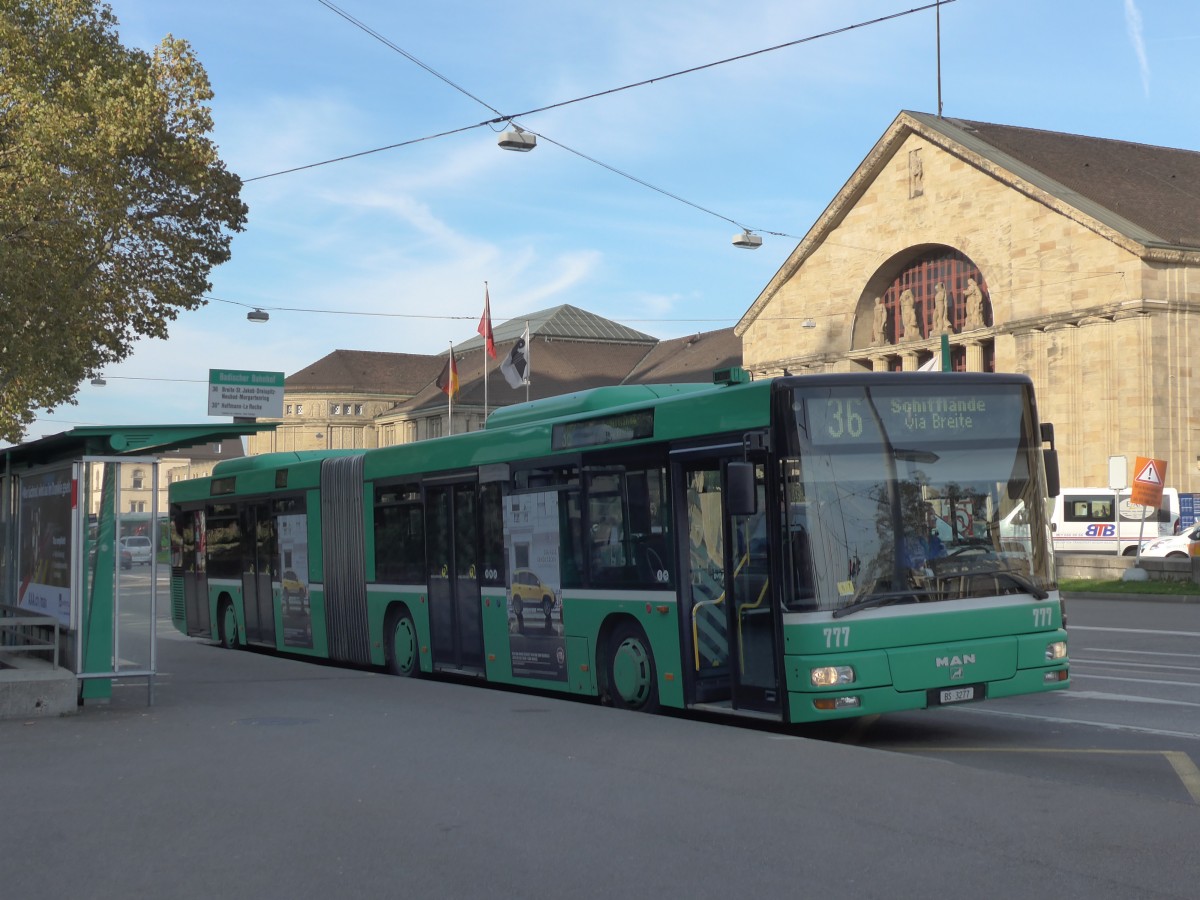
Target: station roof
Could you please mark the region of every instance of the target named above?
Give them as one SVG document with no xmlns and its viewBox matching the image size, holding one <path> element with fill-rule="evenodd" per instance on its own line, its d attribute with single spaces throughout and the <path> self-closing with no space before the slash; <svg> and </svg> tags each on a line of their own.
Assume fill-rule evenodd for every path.
<svg viewBox="0 0 1200 900">
<path fill-rule="evenodd" d="M 85 426 L 0 450 L 6 461 L 6 467 L 27 468 L 89 456 L 138 455 L 160 455 L 179 448 L 274 430 L 276 422 L 251 423 L 97 426 Z"/>
</svg>

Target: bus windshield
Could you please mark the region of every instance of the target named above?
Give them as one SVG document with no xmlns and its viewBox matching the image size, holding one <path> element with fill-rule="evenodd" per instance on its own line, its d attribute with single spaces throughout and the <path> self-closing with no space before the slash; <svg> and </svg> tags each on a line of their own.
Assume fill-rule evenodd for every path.
<svg viewBox="0 0 1200 900">
<path fill-rule="evenodd" d="M 1054 581 L 1049 528 L 1044 519 L 1044 475 L 1029 391 L 1021 384 L 905 382 L 896 385 L 806 386 L 793 390 L 788 434 L 793 443 L 782 463 L 786 501 L 782 526 L 791 595 L 784 602 L 792 610 L 831 610 L 838 616 L 884 605 L 982 597 L 1019 593 L 1045 598 Z M 1001 534 L 1001 521 L 1022 503 L 1030 520 L 1019 538 Z"/>
</svg>

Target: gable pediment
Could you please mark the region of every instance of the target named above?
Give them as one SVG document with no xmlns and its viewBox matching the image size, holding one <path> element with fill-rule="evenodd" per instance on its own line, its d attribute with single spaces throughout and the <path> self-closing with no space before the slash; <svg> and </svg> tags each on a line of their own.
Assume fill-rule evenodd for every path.
<svg viewBox="0 0 1200 900">
<path fill-rule="evenodd" d="M 1136 185 L 1106 185 L 1107 189 L 1084 194 L 1084 182 L 1076 178 L 1070 165 L 1074 155 L 1094 150 L 1098 158 L 1110 160 L 1127 147 L 1129 152 L 1148 151 L 1157 164 L 1187 173 L 1200 168 L 1200 154 L 1095 139 L 940 118 L 929 114 L 901 111 L 735 326 L 735 333 L 742 337 L 779 291 L 869 195 L 879 178 L 895 171 L 896 154 L 915 149 L 950 155 L 983 175 L 1044 206 L 1139 257 L 1175 262 L 1188 258 L 1200 262 L 1200 239 L 1169 238 L 1157 233 L 1149 223 L 1154 219 L 1151 205 L 1139 224 L 1113 208 L 1119 207 L 1122 188 L 1132 197 L 1141 197 L 1146 191 Z M 1163 218 L 1162 228 L 1189 230 L 1191 222 L 1168 222 Z M 989 134 L 1005 138 L 1011 153 L 986 140 Z M 1031 151 L 1020 159 L 1019 142 L 1027 134 Z M 1170 207 L 1170 195 L 1159 200 L 1159 208 Z M 1073 180 L 1077 186 L 1072 188 L 1054 175 Z M 901 248 L 878 248 L 886 254 Z M 914 165 L 906 162 L 911 180 Z M 928 240 L 941 240 L 944 236 L 930 235 Z M 915 174 L 920 178 L 920 163 Z"/>
</svg>

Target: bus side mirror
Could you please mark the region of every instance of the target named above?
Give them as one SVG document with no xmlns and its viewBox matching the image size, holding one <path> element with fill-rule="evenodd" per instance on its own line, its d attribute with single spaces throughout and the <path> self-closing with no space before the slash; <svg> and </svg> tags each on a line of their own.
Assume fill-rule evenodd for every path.
<svg viewBox="0 0 1200 900">
<path fill-rule="evenodd" d="M 1047 494 L 1050 497 L 1055 497 L 1059 495 L 1060 491 L 1059 465 L 1058 460 L 1057 451 L 1051 448 L 1043 450 L 1044 466 L 1046 476 Z"/>
<path fill-rule="evenodd" d="M 1057 452 L 1054 446 L 1054 427 L 1052 423 L 1043 423 L 1039 427 L 1040 437 L 1043 444 L 1049 444 L 1048 448 L 1043 450 L 1044 466 L 1046 477 L 1047 493 L 1048 497 L 1057 497 L 1060 492 L 1059 466 Z"/>
<path fill-rule="evenodd" d="M 753 463 L 742 461 L 729 461 L 726 466 L 726 514 L 732 516 L 748 516 L 757 512 L 755 482 L 755 467 Z"/>
</svg>

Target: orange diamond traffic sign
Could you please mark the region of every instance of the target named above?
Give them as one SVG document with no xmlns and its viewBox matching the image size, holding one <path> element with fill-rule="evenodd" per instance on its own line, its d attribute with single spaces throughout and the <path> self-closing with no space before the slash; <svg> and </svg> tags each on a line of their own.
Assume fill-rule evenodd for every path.
<svg viewBox="0 0 1200 900">
<path fill-rule="evenodd" d="M 1141 456 L 1136 457 L 1134 469 L 1135 474 L 1131 491 L 1130 502 L 1145 506 L 1158 507 L 1161 503 L 1166 471 L 1166 461 Z"/>
</svg>

